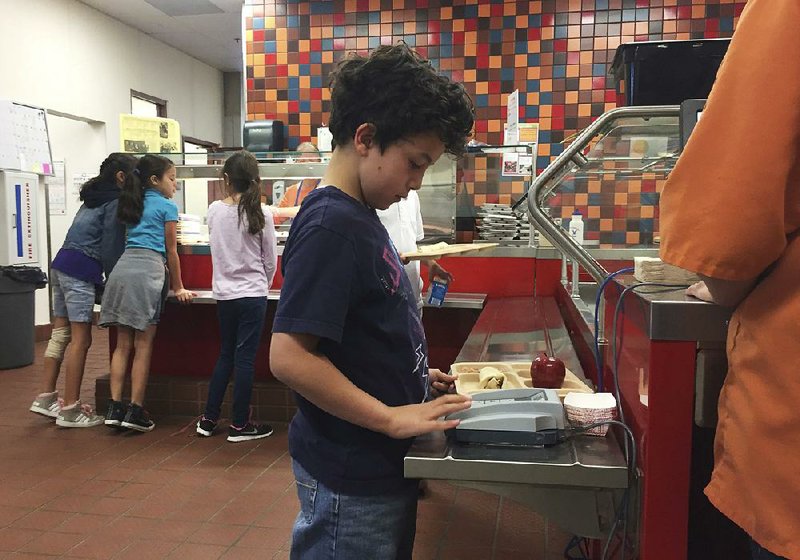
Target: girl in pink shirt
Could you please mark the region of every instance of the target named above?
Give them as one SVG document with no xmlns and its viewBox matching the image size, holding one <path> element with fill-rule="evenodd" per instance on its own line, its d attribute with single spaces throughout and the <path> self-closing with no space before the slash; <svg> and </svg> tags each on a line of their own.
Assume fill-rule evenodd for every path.
<svg viewBox="0 0 800 560">
<path fill-rule="evenodd" d="M 273 432 L 269 425 L 251 423 L 249 413 L 256 353 L 263 329 L 267 307 L 267 295 L 276 270 L 277 258 L 275 230 L 271 213 L 263 211 L 260 201 L 260 182 L 257 159 L 250 153 L 242 150 L 227 158 L 223 168 L 223 177 L 228 197 L 210 204 L 207 217 L 209 227 L 213 269 L 212 288 L 217 305 L 221 339 L 221 351 L 210 381 L 208 399 L 205 411 L 195 429 L 200 436 L 211 436 L 220 417 L 222 400 L 232 373 L 235 373 L 232 420 L 228 433 L 228 441 L 238 442 L 267 437 Z"/>
</svg>

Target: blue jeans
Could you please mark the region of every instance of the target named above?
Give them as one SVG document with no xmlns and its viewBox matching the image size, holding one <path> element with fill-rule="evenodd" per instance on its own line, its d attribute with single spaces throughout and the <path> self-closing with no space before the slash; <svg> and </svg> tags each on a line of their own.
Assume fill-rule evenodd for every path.
<svg viewBox="0 0 800 560">
<path fill-rule="evenodd" d="M 334 492 L 315 479 L 297 463 L 293 461 L 300 510 L 292 531 L 291 560 L 343 560 L 360 559 L 383 560 L 411 560 L 415 535 L 418 492 L 416 485 L 401 493 L 373 496 L 357 496 Z"/>
<path fill-rule="evenodd" d="M 779 556 L 769 551 L 758 544 L 755 540 L 751 539 L 751 546 L 752 560 L 787 560 L 785 557 Z"/>
<path fill-rule="evenodd" d="M 248 422 L 254 372 L 254 362 L 264 325 L 267 306 L 267 297 L 251 297 L 232 300 L 217 300 L 217 307 L 221 339 L 221 351 L 212 375 L 204 417 L 215 422 L 219 420 L 223 398 L 232 372 L 235 372 L 233 395 L 232 425 L 240 428 Z"/>
</svg>

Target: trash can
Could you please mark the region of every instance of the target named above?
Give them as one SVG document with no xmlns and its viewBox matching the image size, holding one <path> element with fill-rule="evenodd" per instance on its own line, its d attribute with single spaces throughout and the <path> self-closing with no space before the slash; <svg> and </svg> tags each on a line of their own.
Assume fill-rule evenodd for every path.
<svg viewBox="0 0 800 560">
<path fill-rule="evenodd" d="M 0 266 L 0 370 L 21 367 L 33 363 L 34 359 L 35 326 L 34 303 L 34 290 L 46 286 L 47 278 L 40 268 L 27 266 Z"/>
</svg>

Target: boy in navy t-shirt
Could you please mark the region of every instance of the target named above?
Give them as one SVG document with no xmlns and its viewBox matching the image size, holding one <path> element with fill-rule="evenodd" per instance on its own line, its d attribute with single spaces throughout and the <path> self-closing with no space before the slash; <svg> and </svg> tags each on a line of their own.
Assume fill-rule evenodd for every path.
<svg viewBox="0 0 800 560">
<path fill-rule="evenodd" d="M 297 393 L 298 411 L 289 428 L 289 443 L 301 509 L 293 530 L 292 558 L 307 560 L 334 558 L 411 558 L 416 524 L 417 484 L 403 477 L 403 458 L 416 435 L 452 428 L 457 422 L 440 420 L 443 416 L 471 406 L 468 396 L 449 394 L 454 378 L 427 366 L 427 345 L 413 292 L 398 255 L 374 209 L 384 209 L 420 187 L 426 169 L 446 152 L 460 155 L 473 125 L 473 106 L 463 87 L 435 73 L 430 64 L 403 44 L 378 48 L 368 57 L 352 56 L 342 61 L 332 75 L 330 128 L 334 142 L 334 151 L 320 187 L 306 198 L 291 228 L 282 259 L 284 282 L 274 323 L 270 359 L 272 373 Z"/>
</svg>

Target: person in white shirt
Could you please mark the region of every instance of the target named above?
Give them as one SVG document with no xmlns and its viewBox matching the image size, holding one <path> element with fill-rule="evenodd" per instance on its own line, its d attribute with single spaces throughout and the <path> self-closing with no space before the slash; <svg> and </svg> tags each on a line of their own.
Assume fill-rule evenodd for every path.
<svg viewBox="0 0 800 560">
<path fill-rule="evenodd" d="M 379 218 L 389 234 L 391 240 L 399 254 L 416 251 L 418 242 L 424 238 L 424 232 L 419 198 L 416 191 L 411 190 L 406 198 L 394 203 L 385 210 L 376 210 Z M 420 270 L 420 261 L 415 260 L 409 262 L 405 261 L 405 270 L 415 294 L 420 312 L 424 304 L 422 296 L 423 286 Z M 433 259 L 427 259 L 429 281 L 438 278 L 451 282 L 454 277 Z"/>
</svg>

